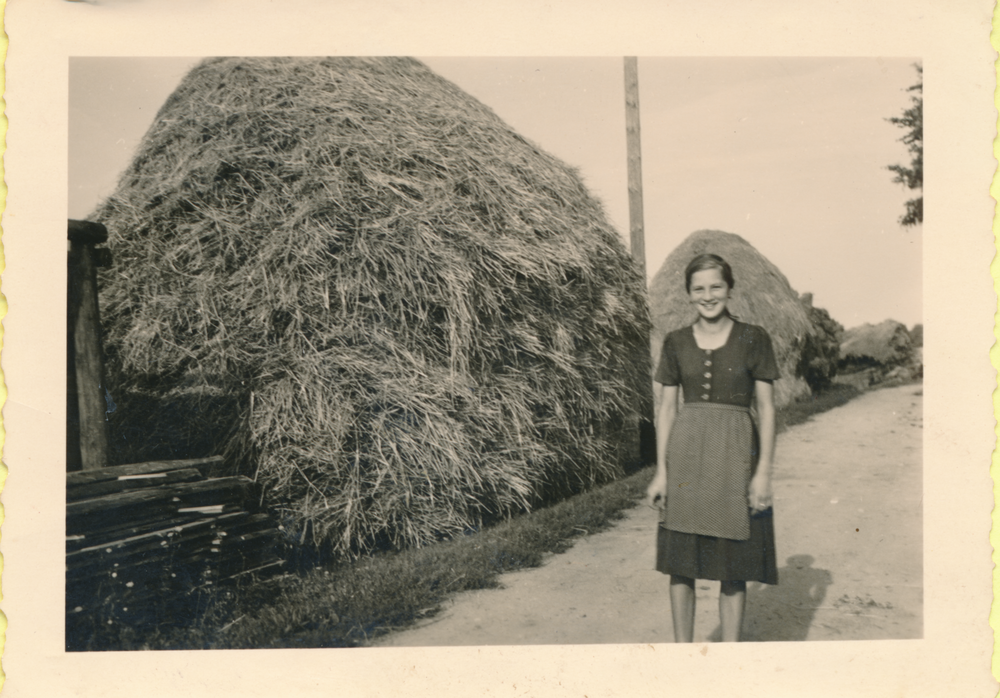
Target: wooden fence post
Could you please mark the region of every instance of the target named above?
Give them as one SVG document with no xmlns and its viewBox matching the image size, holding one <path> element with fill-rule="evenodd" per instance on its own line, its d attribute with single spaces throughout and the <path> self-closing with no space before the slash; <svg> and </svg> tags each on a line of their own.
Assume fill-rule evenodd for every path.
<svg viewBox="0 0 1000 698">
<path fill-rule="evenodd" d="M 68 260 L 67 315 L 67 470 L 86 470 L 104 467 L 108 460 L 108 442 L 106 428 L 106 407 L 100 320 L 98 306 L 96 268 L 110 260 L 107 251 L 95 249 L 94 245 L 107 241 L 107 230 L 102 224 L 86 221 L 69 220 L 68 233 L 70 244 Z"/>
</svg>

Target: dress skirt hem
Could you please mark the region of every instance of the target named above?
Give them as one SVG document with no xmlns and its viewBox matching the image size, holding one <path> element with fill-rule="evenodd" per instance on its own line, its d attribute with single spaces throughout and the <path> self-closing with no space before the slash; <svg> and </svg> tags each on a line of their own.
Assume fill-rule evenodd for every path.
<svg viewBox="0 0 1000 698">
<path fill-rule="evenodd" d="M 727 581 L 756 581 L 771 585 L 778 584 L 773 517 L 773 510 L 769 509 L 750 517 L 750 536 L 748 540 L 736 540 L 683 532 L 667 529 L 662 523 L 658 526 L 656 568 L 661 573 L 700 579 Z"/>
</svg>

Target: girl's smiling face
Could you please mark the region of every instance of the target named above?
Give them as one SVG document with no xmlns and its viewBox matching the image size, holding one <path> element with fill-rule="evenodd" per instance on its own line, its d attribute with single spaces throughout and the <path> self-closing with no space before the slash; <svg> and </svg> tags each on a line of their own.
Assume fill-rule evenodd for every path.
<svg viewBox="0 0 1000 698">
<path fill-rule="evenodd" d="M 690 300 L 695 306 L 701 318 L 711 321 L 716 320 L 725 314 L 731 291 L 719 268 L 710 268 L 693 273 L 691 280 L 689 294 Z"/>
</svg>

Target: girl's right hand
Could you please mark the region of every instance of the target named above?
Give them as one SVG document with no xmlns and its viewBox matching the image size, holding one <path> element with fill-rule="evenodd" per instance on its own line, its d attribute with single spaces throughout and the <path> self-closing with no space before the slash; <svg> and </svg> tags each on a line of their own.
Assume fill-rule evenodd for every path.
<svg viewBox="0 0 1000 698">
<path fill-rule="evenodd" d="M 665 473 L 657 473 L 647 489 L 646 505 L 661 508 L 665 506 L 667 494 L 667 477 Z"/>
</svg>

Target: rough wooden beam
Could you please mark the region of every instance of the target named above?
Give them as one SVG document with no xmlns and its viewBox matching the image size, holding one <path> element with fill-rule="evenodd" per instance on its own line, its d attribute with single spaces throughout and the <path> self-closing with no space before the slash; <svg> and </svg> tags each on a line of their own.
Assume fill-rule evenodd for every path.
<svg viewBox="0 0 1000 698">
<path fill-rule="evenodd" d="M 93 244 L 107 240 L 107 232 L 103 225 L 86 221 L 70 221 L 68 228 L 70 247 L 68 262 L 68 350 L 73 356 L 73 366 L 67 368 L 73 374 L 69 387 L 70 396 L 75 389 L 77 401 L 75 413 L 70 409 L 70 417 L 78 417 L 78 424 L 71 427 L 69 436 L 79 438 L 79 461 L 77 462 L 72 444 L 67 444 L 68 468 L 80 466 L 83 470 L 102 468 L 107 464 L 108 446 L 106 427 L 106 407 L 100 322 L 98 307 L 95 252 Z"/>
</svg>

